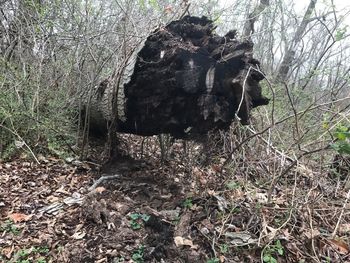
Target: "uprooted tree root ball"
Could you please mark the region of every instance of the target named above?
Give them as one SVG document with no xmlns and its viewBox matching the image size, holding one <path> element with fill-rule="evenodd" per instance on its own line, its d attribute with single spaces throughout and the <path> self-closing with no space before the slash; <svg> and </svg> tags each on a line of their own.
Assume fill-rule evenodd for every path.
<svg viewBox="0 0 350 263">
<path fill-rule="evenodd" d="M 262 96 L 259 83 L 264 77 L 259 68 L 259 63 L 252 55 L 253 42 L 237 40 L 235 31 L 229 31 L 223 38 L 214 33 L 215 27 L 212 21 L 204 17 L 200 18 L 187 16 L 180 20 L 174 21 L 165 27 L 157 29 L 133 52 L 138 54 L 130 55 L 130 62 L 126 63 L 124 72 L 120 73 L 116 97 L 118 101 L 117 113 L 111 114 L 105 111 L 114 107 L 96 107 L 101 114 L 96 118 L 91 119 L 90 127 L 92 131 L 101 131 L 105 126 L 101 120 L 110 121 L 113 114 L 118 114 L 118 130 L 122 132 L 144 135 L 151 135 L 169 133 L 178 138 L 185 138 L 189 135 L 204 134 L 211 130 L 228 128 L 235 117 L 239 118 L 242 124 L 248 124 L 251 108 L 268 104 L 268 99 Z M 101 83 L 96 94 L 98 103 L 110 103 L 110 99 L 105 97 L 114 94 L 108 91 L 116 85 L 112 78 Z"/>
</svg>

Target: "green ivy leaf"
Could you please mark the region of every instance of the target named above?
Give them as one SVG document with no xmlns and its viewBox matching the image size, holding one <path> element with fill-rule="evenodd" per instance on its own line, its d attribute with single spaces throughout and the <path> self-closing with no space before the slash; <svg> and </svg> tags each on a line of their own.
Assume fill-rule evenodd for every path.
<svg viewBox="0 0 350 263">
<path fill-rule="evenodd" d="M 340 140 L 345 140 L 346 138 L 350 138 L 350 132 L 348 128 L 349 127 L 347 127 L 343 125 L 339 125 L 336 129 L 335 133 L 335 137 Z"/>
<path fill-rule="evenodd" d="M 271 261 L 272 256 L 270 255 L 266 255 L 263 257 L 263 261 L 267 263 L 270 263 Z"/>
<path fill-rule="evenodd" d="M 132 213 L 134 214 L 130 214 L 129 216 L 132 220 L 136 220 L 140 218 L 141 215 L 137 213 Z"/>
<path fill-rule="evenodd" d="M 347 138 L 346 133 L 342 132 L 339 132 L 335 133 L 335 136 L 340 140 L 345 140 Z"/>
<path fill-rule="evenodd" d="M 132 221 L 131 220 L 130 225 L 133 230 L 136 230 L 141 229 L 141 225 L 137 222 L 136 221 Z"/>
<path fill-rule="evenodd" d="M 347 27 L 345 27 L 338 29 L 336 32 L 335 37 L 335 41 L 339 41 L 343 39 L 344 39 L 345 35 L 347 31 Z"/>
<path fill-rule="evenodd" d="M 144 213 L 141 217 L 144 222 L 146 222 L 150 219 L 150 215 L 145 214 Z"/>
</svg>

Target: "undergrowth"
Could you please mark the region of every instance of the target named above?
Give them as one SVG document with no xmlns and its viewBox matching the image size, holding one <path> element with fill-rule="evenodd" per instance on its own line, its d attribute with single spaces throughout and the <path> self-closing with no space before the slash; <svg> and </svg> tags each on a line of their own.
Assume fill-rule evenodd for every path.
<svg viewBox="0 0 350 263">
<path fill-rule="evenodd" d="M 0 159 L 6 160 L 24 153 L 32 157 L 40 153 L 56 155 L 60 157 L 65 157 L 69 152 L 69 145 L 73 144 L 75 139 L 74 126 L 74 110 L 68 105 L 65 92 L 61 88 L 45 87 L 38 79 L 31 77 L 31 71 L 24 73 L 13 64 L 1 60 L 0 63 L 0 123 Z"/>
</svg>

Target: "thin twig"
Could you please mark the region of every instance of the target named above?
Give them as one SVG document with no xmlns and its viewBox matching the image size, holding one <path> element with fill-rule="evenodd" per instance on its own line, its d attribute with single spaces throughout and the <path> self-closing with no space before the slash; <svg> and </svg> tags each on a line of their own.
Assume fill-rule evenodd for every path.
<svg viewBox="0 0 350 263">
<path fill-rule="evenodd" d="M 319 148 L 311 151 L 305 152 L 304 152 L 297 157 L 280 175 L 273 179 L 273 180 L 270 187 L 268 195 L 268 202 L 271 202 L 272 192 L 280 178 L 281 178 L 287 174 L 299 161 L 302 157 L 326 150 L 330 149 L 330 145 L 326 145 L 325 147 Z"/>
<path fill-rule="evenodd" d="M 347 205 L 350 198 L 350 189 L 347 193 L 347 195 L 344 203 L 339 217 L 335 228 L 331 236 L 333 239 L 336 235 L 341 221 L 343 219 L 344 213 L 345 210 Z"/>
<path fill-rule="evenodd" d="M 91 187 L 90 186 L 88 190 L 91 191 L 95 189 L 103 182 L 109 180 L 119 179 L 122 176 L 118 174 L 114 174 L 116 175 L 112 175 L 104 176 L 100 177 L 99 179 L 95 181 L 93 185 Z"/>
<path fill-rule="evenodd" d="M 286 82 L 283 82 L 284 87 L 285 87 L 288 98 L 294 114 L 295 123 L 295 127 L 297 135 L 296 142 L 298 146 L 298 149 L 301 150 L 300 142 L 301 136 L 300 138 L 300 133 L 298 117 L 297 111 L 293 102 L 291 95 L 289 91 L 289 88 Z"/>
<path fill-rule="evenodd" d="M 273 88 L 272 84 L 268 77 L 266 76 L 264 72 L 261 71 L 258 65 L 257 64 L 257 68 L 253 68 L 253 70 L 254 70 L 261 74 L 265 79 L 272 94 L 272 101 L 271 118 L 271 124 L 274 125 L 274 120 L 275 104 L 275 92 Z"/>
<path fill-rule="evenodd" d="M 0 123 L 0 127 L 8 131 L 18 138 L 22 143 L 23 141 L 23 143 L 30 152 L 33 157 L 38 164 L 40 164 L 39 160 L 37 158 L 34 153 L 29 146 L 21 136 L 16 132 L 1 124 Z"/>
<path fill-rule="evenodd" d="M 221 173 L 222 173 L 224 168 L 232 159 L 233 153 L 237 151 L 239 149 L 245 144 L 253 138 L 263 134 L 267 131 L 273 127 L 282 123 L 296 116 L 294 114 L 286 117 L 274 123 L 272 123 L 261 131 L 254 133 L 246 138 L 242 141 L 228 153 L 228 157 L 224 162 L 221 169 Z M 344 98 L 336 100 L 337 101 L 328 102 L 316 105 L 312 107 L 311 108 L 311 104 L 308 108 L 297 113 L 297 115 L 302 115 L 309 111 L 337 102 L 345 101 L 346 100 L 350 100 L 350 96 Z M 306 154 L 309 152 L 305 152 Z"/>
<path fill-rule="evenodd" d="M 182 14 L 180 15 L 179 19 L 182 19 L 185 15 L 187 12 L 189 15 L 189 8 L 191 4 L 190 3 L 186 5 L 184 10 Z"/>
<path fill-rule="evenodd" d="M 241 97 L 240 102 L 237 109 L 235 113 L 235 117 L 239 120 L 240 120 L 240 117 L 238 115 L 239 112 L 243 103 L 244 99 L 246 99 L 245 91 L 246 89 L 246 83 L 250 72 L 252 68 L 251 66 L 250 66 L 246 74 L 245 75 L 244 81 L 243 82 L 242 93 Z"/>
<path fill-rule="evenodd" d="M 309 223 L 311 231 L 310 230 L 310 235 L 312 250 L 314 254 L 314 259 L 318 262 L 320 262 L 319 258 L 318 258 L 315 246 L 315 243 L 313 230 L 312 213 L 310 208 L 308 204 L 307 206 L 307 210 L 309 215 L 310 220 Z"/>
</svg>

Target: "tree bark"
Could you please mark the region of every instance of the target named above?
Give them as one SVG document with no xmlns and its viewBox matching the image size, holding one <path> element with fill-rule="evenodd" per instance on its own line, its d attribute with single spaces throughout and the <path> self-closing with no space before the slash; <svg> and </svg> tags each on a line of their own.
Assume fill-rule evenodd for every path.
<svg viewBox="0 0 350 263">
<path fill-rule="evenodd" d="M 277 81 L 282 81 L 282 82 L 287 80 L 288 74 L 295 58 L 296 49 L 302 38 L 305 32 L 306 28 L 310 21 L 311 16 L 315 8 L 315 6 L 317 2 L 317 0 L 310 0 L 309 4 L 302 20 L 296 31 L 296 32 L 290 44 L 286 49 L 281 63 L 279 67 L 278 72 L 276 78 Z"/>
<path fill-rule="evenodd" d="M 246 20 L 243 31 L 243 37 L 250 40 L 251 38 L 251 36 L 255 31 L 254 27 L 255 23 L 258 19 L 261 14 L 269 5 L 269 0 L 260 0 L 259 4 L 254 7 L 253 11 L 249 14 L 247 19 Z"/>
</svg>

